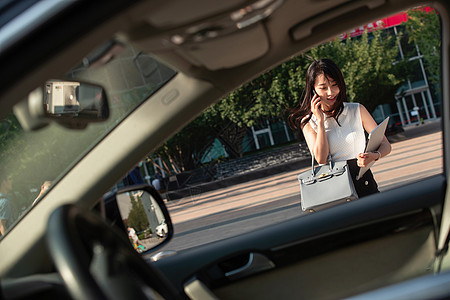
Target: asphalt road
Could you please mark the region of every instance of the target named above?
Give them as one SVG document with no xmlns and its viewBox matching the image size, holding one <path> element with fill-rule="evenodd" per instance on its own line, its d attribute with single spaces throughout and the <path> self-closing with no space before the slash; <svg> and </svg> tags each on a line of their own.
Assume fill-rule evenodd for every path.
<svg viewBox="0 0 450 300">
<path fill-rule="evenodd" d="M 175 233 L 174 238 L 160 250 L 181 250 L 233 236 L 303 215 L 300 206 L 299 188 L 296 175 L 306 169 L 283 173 L 195 196 L 167 202 L 168 208 L 174 225 Z M 429 177 L 443 172 L 443 154 L 442 136 L 439 123 L 432 123 L 409 128 L 392 143 L 392 150 L 391 154 L 383 158 L 371 168 L 378 183 L 380 191 L 385 191 Z"/>
</svg>

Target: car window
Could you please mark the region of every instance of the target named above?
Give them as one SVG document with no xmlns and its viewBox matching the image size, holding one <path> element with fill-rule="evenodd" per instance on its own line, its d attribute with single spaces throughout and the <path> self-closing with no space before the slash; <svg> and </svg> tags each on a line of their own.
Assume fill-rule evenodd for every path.
<svg viewBox="0 0 450 300">
<path fill-rule="evenodd" d="M 387 194 L 390 190 L 443 172 L 440 80 L 440 37 L 439 16 L 432 8 L 423 7 L 402 12 L 356 28 L 287 61 L 233 92 L 208 109 L 146 159 L 140 169 L 146 181 L 158 189 L 166 200 L 175 227 L 175 237 L 166 249 L 181 250 L 234 236 L 262 227 L 305 215 L 300 206 L 300 191 L 297 175 L 311 167 L 311 156 L 301 130 L 292 130 L 287 117 L 290 108 L 295 107 L 302 97 L 305 87 L 305 74 L 312 61 L 321 58 L 332 58 L 341 69 L 347 85 L 348 101 L 363 104 L 378 124 L 390 116 L 386 135 L 392 146 L 391 153 L 376 162 L 372 169 L 380 191 Z"/>
<path fill-rule="evenodd" d="M 52 124 L 37 131 L 24 131 L 13 112 L 1 121 L 0 134 L 0 156 L 1 166 L 0 177 L 1 182 L 0 215 L 2 222 L 2 234 L 11 229 L 34 205 L 38 205 L 45 194 L 58 180 L 124 118 L 176 74 L 173 70 L 157 62 L 149 56 L 130 46 L 123 44 L 109 43 L 96 50 L 66 74 L 65 80 L 77 80 L 99 84 L 104 87 L 110 100 L 109 104 L 111 113 L 109 118 L 105 123 L 90 124 L 86 129 L 80 130 L 69 129 L 57 124 Z M 113 48 L 115 59 L 101 63 L 102 53 L 106 55 Z"/>
</svg>

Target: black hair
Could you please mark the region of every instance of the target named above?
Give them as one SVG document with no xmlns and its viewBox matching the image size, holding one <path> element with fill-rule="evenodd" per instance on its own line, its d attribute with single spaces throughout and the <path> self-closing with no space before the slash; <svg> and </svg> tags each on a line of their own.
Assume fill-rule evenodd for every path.
<svg viewBox="0 0 450 300">
<path fill-rule="evenodd" d="M 316 77 L 322 74 L 328 79 L 335 81 L 340 90 L 333 108 L 329 111 L 326 111 L 327 115 L 334 118 L 339 125 L 338 119 L 343 110 L 343 102 L 347 101 L 346 85 L 341 71 L 337 65 L 330 59 L 314 60 L 307 69 L 305 81 L 305 88 L 302 102 L 298 104 L 295 108 L 291 110 L 288 116 L 288 122 L 291 128 L 297 131 L 302 129 L 304 125 L 308 123 L 312 116 L 311 109 L 311 101 L 314 95 L 314 88 Z"/>
</svg>

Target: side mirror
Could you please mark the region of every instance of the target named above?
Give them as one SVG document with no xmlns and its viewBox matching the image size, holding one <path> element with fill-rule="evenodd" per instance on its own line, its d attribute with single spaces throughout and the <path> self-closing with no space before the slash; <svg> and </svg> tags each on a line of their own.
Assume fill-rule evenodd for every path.
<svg viewBox="0 0 450 300">
<path fill-rule="evenodd" d="M 107 98 L 104 90 L 101 86 L 89 83 L 74 81 L 50 80 L 46 82 L 44 87 L 37 88 L 29 94 L 28 98 L 20 102 L 14 107 L 14 111 L 22 127 L 26 130 L 35 130 L 46 126 L 51 122 L 56 122 L 66 127 L 73 129 L 84 129 L 89 123 L 106 121 L 109 116 L 109 108 Z"/>
<path fill-rule="evenodd" d="M 135 185 L 119 190 L 105 198 L 105 209 L 106 217 L 114 224 L 124 231 L 127 235 L 131 243 L 138 253 L 143 253 L 158 248 L 169 241 L 173 235 L 173 226 L 168 212 L 163 200 L 158 192 L 148 185 Z"/>
</svg>

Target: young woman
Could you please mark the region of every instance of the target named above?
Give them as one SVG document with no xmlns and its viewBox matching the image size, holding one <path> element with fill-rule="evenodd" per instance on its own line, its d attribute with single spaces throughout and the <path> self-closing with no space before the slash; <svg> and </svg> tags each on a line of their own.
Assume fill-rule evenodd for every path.
<svg viewBox="0 0 450 300">
<path fill-rule="evenodd" d="M 364 153 L 366 139 L 364 131 L 369 132 L 376 128 L 377 124 L 371 115 L 363 105 L 356 103 L 347 103 L 346 87 L 342 73 L 336 64 L 331 59 L 321 59 L 312 63 L 307 70 L 305 92 L 302 103 L 291 112 L 288 118 L 291 126 L 294 130 L 302 129 L 307 145 L 319 164 L 326 164 L 330 153 L 333 161 L 347 161 L 358 196 L 361 197 L 378 192 L 378 187 L 371 171 L 367 171 L 361 179 L 355 180 L 360 168 L 389 154 L 391 150 L 391 145 L 385 136 L 377 151 L 369 153 Z"/>
</svg>

